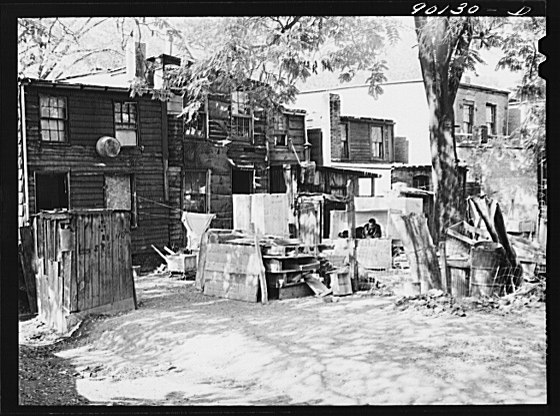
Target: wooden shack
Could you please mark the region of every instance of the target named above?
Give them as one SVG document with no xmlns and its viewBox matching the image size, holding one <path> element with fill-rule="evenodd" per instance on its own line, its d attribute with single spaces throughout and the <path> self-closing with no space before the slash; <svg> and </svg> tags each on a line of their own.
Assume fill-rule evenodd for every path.
<svg viewBox="0 0 560 416">
<path fill-rule="evenodd" d="M 135 292 L 132 272 L 130 215 L 128 211 L 98 210 L 58 210 L 40 213 L 34 217 L 35 269 L 39 318 L 50 326 L 62 332 L 67 331 L 79 317 L 85 314 L 121 311 L 135 308 Z"/>
<path fill-rule="evenodd" d="M 20 81 L 20 128 L 19 147 L 21 155 L 19 181 L 20 225 L 26 225 L 32 215 L 42 210 L 63 209 L 117 209 L 130 211 L 132 250 L 134 255 L 148 252 L 152 254 L 151 245 L 169 245 L 169 210 L 166 205 L 168 194 L 167 161 L 168 157 L 166 104 L 149 96 L 131 98 L 128 86 L 119 87 L 78 84 L 73 81 L 58 82 L 25 79 Z M 117 154 L 100 151 L 98 144 L 105 136 L 117 139 L 121 145 Z"/>
</svg>

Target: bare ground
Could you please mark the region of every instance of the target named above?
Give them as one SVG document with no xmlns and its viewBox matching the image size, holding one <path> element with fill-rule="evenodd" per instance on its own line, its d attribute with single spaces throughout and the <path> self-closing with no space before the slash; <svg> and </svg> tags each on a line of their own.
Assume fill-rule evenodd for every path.
<svg viewBox="0 0 560 416">
<path fill-rule="evenodd" d="M 51 405 L 294 405 L 307 404 L 330 405 L 355 404 L 546 404 L 546 342 L 544 305 L 506 314 L 470 311 L 463 317 L 445 313 L 430 315 L 414 309 L 400 310 L 394 306 L 395 297 L 353 295 L 334 301 L 312 297 L 256 304 L 206 297 L 195 290 L 192 281 L 177 280 L 161 275 L 140 276 L 136 284 L 140 308 L 132 312 L 88 320 L 69 338 L 61 340 L 34 319 L 20 322 L 20 404 Z"/>
</svg>

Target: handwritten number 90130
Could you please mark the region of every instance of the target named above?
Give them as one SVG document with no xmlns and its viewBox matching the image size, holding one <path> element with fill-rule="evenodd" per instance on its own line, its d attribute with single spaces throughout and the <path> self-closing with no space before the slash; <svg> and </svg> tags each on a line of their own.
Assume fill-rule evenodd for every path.
<svg viewBox="0 0 560 416">
<path fill-rule="evenodd" d="M 412 6 L 412 13 L 413 15 L 418 13 L 424 9 L 424 13 L 427 15 L 437 14 L 439 15 L 443 13 L 448 10 L 450 6 L 448 5 L 441 9 L 439 9 L 436 5 L 426 8 L 427 4 L 425 3 L 418 3 Z M 469 7 L 468 3 L 465 2 L 460 4 L 454 8 L 448 11 L 452 14 L 457 15 L 465 13 L 472 14 L 476 13 L 479 9 L 479 5 L 473 5 Z"/>
</svg>

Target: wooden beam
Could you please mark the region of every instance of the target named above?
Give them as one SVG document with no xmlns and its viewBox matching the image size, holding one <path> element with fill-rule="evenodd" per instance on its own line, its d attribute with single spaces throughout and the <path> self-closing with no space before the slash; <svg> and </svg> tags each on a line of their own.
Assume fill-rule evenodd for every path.
<svg viewBox="0 0 560 416">
<path fill-rule="evenodd" d="M 347 183 L 347 195 L 348 199 L 347 208 L 347 218 L 349 230 L 349 246 L 350 250 L 349 257 L 349 276 L 351 280 L 353 293 L 358 290 L 358 269 L 357 256 L 356 233 L 355 199 L 354 198 L 357 193 L 358 182 L 356 178 L 350 178 Z"/>
</svg>

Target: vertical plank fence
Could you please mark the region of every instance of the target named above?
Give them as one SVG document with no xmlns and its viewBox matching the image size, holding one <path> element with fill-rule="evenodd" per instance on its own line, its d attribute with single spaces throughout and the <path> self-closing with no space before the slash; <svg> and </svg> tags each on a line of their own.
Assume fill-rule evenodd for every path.
<svg viewBox="0 0 560 416">
<path fill-rule="evenodd" d="M 81 210 L 42 212 L 34 218 L 36 280 L 39 317 L 49 325 L 63 332 L 67 330 L 72 319 L 90 313 L 104 313 L 132 309 L 136 307 L 132 270 L 130 226 L 130 212 L 119 211 L 91 209 Z"/>
</svg>

